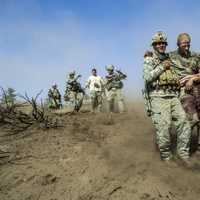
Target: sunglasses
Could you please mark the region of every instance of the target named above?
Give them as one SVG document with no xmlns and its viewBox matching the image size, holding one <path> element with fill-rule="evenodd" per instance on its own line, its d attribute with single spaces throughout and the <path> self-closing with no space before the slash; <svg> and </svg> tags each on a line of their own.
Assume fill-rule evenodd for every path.
<svg viewBox="0 0 200 200">
<path fill-rule="evenodd" d="M 165 42 L 159 42 L 155 43 L 155 45 L 160 45 L 158 46 L 163 45 L 167 46 L 167 43 Z"/>
</svg>

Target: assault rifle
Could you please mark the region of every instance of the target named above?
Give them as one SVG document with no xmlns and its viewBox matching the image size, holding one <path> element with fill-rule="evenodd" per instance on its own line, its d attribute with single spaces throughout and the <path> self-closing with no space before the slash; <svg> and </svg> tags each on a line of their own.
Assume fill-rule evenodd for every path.
<svg viewBox="0 0 200 200">
<path fill-rule="evenodd" d="M 145 86 L 145 89 L 142 89 L 143 98 L 144 98 L 145 109 L 148 117 L 150 117 L 152 114 L 152 109 L 151 100 L 149 94 L 149 92 L 147 86 Z"/>
</svg>

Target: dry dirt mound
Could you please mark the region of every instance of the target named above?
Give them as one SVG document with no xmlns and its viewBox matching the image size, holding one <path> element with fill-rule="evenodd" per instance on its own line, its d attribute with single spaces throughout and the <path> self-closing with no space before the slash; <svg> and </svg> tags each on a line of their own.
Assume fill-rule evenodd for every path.
<svg viewBox="0 0 200 200">
<path fill-rule="evenodd" d="M 196 157 L 192 158 L 196 164 L 196 168 L 191 169 L 187 169 L 177 164 L 165 166 L 160 160 L 158 152 L 156 152 L 153 142 L 153 129 L 150 120 L 145 117 L 142 104 L 138 103 L 134 103 L 129 108 L 127 113 L 112 115 L 83 113 L 76 115 L 64 115 L 62 118 L 65 124 L 64 128 L 45 131 L 32 130 L 34 132 L 27 137 L 13 140 L 8 146 L 8 142 L 4 141 L 2 145 L 7 144 L 7 150 L 16 152 L 13 156 L 18 159 L 6 165 L 0 166 L 0 199 L 3 200 L 195 200 L 199 199 L 200 193 L 200 171 Z"/>
</svg>

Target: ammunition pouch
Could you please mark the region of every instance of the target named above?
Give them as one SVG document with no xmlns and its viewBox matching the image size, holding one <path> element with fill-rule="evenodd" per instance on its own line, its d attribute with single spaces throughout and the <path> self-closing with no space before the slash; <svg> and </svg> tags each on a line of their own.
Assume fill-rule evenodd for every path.
<svg viewBox="0 0 200 200">
<path fill-rule="evenodd" d="M 119 89 L 123 88 L 123 84 L 122 81 L 114 81 L 107 83 L 106 87 L 108 91 L 112 89 L 112 88 Z"/>
<path fill-rule="evenodd" d="M 81 86 L 81 84 L 77 82 L 76 82 L 72 84 L 70 88 L 67 89 L 70 91 L 72 91 L 77 93 L 81 93 L 85 94 L 85 92 Z"/>
<path fill-rule="evenodd" d="M 175 90 L 180 89 L 180 85 L 178 77 L 176 73 L 172 70 L 167 70 L 161 74 L 158 81 L 158 88 L 164 89 L 168 89 Z"/>
<path fill-rule="evenodd" d="M 175 93 L 180 95 L 180 87 L 176 85 L 161 85 L 163 86 L 159 86 L 155 89 L 157 90 L 161 90 L 166 93 Z"/>
</svg>

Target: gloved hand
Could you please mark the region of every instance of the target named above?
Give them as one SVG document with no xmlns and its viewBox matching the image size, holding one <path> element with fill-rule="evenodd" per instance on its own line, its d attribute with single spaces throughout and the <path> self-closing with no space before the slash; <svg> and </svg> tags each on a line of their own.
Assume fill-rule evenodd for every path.
<svg viewBox="0 0 200 200">
<path fill-rule="evenodd" d="M 170 69 L 172 64 L 169 60 L 164 60 L 166 61 L 162 61 L 164 62 L 162 63 L 164 67 L 165 70 L 169 70 Z"/>
</svg>

